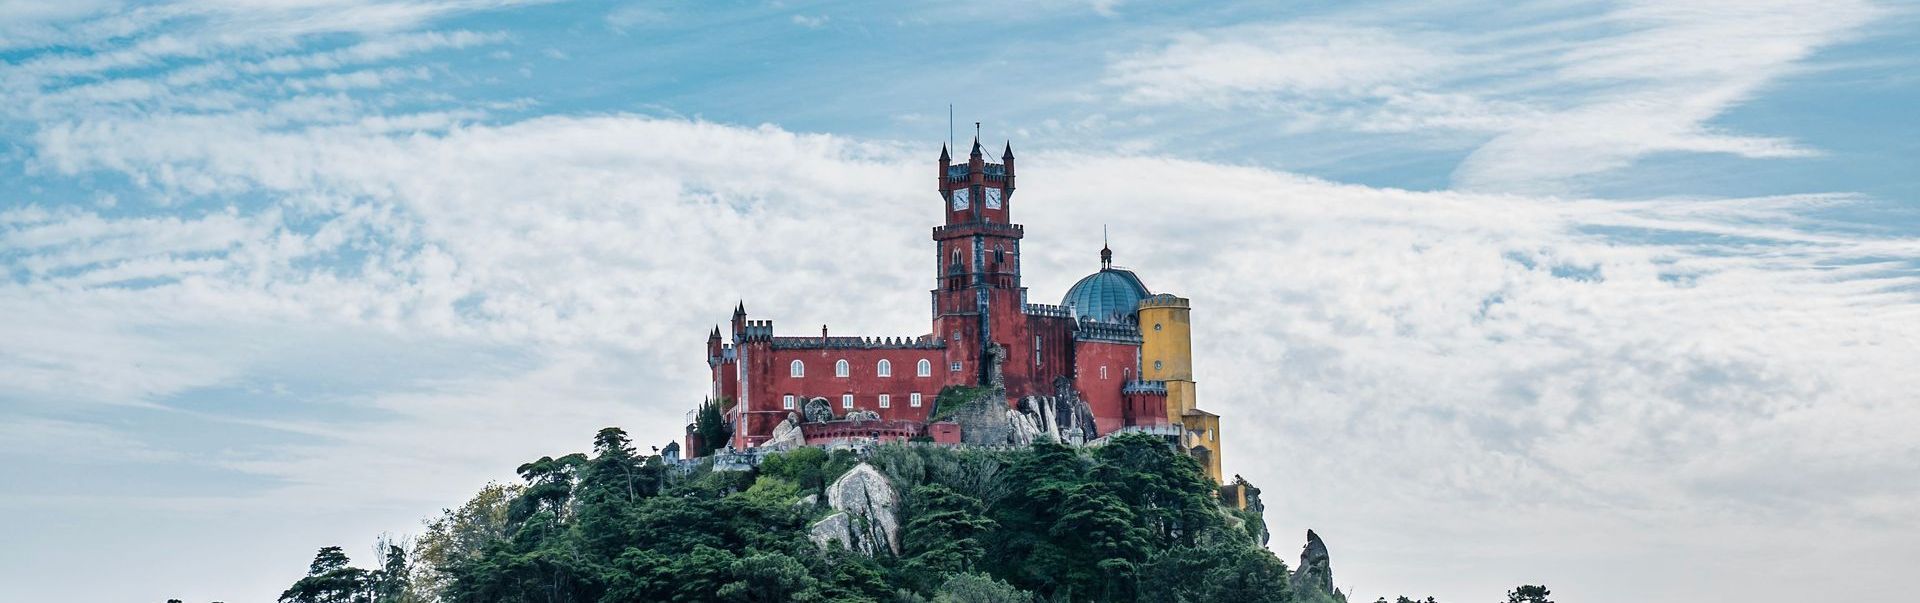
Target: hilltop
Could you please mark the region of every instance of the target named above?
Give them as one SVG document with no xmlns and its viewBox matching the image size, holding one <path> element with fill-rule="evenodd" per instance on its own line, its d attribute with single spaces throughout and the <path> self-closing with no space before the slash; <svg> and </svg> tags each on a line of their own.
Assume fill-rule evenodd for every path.
<svg viewBox="0 0 1920 603">
<path fill-rule="evenodd" d="M 1327 589 L 1324 547 L 1318 547 L 1320 564 L 1297 574 L 1263 546 L 1268 537 L 1256 488 L 1245 509 L 1222 505 L 1198 462 L 1151 436 L 1121 436 L 1099 447 L 1074 448 L 1048 442 L 1012 449 L 958 448 L 916 443 L 883 445 L 859 451 L 803 447 L 767 456 L 750 470 L 715 471 L 711 462 L 681 462 L 637 453 L 621 429 L 600 430 L 591 452 L 541 458 L 518 467 L 522 484 L 489 484 L 468 502 L 428 522 L 426 532 L 409 543 L 384 543 L 386 557 L 377 571 L 353 568 L 337 546 L 321 550 L 306 577 L 290 587 L 282 601 L 536 601 L 545 603 L 612 601 L 1218 601 L 1330 603 L 1345 598 Z"/>
</svg>

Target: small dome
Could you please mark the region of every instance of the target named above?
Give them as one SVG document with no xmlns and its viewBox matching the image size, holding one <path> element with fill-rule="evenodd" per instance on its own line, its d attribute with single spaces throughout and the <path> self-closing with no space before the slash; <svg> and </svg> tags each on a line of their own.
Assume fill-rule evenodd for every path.
<svg viewBox="0 0 1920 603">
<path fill-rule="evenodd" d="M 1132 318 L 1140 301 L 1151 294 L 1132 271 L 1109 266 L 1082 279 L 1072 286 L 1063 298 L 1062 305 L 1074 307 L 1078 316 L 1096 321 L 1114 323 L 1127 321 Z"/>
</svg>

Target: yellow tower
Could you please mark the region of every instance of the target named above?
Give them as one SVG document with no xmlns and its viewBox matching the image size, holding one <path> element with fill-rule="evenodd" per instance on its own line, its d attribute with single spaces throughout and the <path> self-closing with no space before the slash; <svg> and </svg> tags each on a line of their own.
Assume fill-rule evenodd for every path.
<svg viewBox="0 0 1920 603">
<path fill-rule="evenodd" d="M 1164 382 L 1167 390 L 1166 411 L 1169 423 L 1185 426 L 1184 445 L 1201 461 L 1209 476 L 1219 483 L 1223 482 L 1220 448 L 1219 416 L 1198 409 L 1193 371 L 1190 309 L 1189 300 L 1169 294 L 1160 294 L 1145 298 L 1139 303 L 1137 316 L 1143 339 L 1141 351 L 1141 375 L 1146 380 Z"/>
</svg>

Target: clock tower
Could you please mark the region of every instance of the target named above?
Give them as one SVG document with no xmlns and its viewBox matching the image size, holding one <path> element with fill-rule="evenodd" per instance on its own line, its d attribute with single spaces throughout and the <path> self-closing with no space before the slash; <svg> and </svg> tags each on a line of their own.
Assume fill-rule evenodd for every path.
<svg viewBox="0 0 1920 603">
<path fill-rule="evenodd" d="M 995 342 L 1006 348 L 1018 340 L 1026 291 L 1020 281 L 1020 244 L 1024 228 L 1010 221 L 1011 199 L 1015 190 L 1014 157 L 1008 142 L 999 163 L 987 163 L 977 136 L 966 163 L 954 164 L 946 148 L 941 151 L 937 183 L 945 217 L 944 224 L 932 230 L 937 249 L 936 286 L 932 293 L 933 334 L 946 340 L 951 381 L 985 384 L 988 379 L 988 351 Z"/>
</svg>

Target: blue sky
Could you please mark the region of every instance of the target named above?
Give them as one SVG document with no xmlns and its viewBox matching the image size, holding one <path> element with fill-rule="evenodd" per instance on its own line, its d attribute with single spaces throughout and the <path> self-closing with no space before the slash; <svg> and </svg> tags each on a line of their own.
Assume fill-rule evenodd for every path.
<svg viewBox="0 0 1920 603">
<path fill-rule="evenodd" d="M 1907 4 L 1848 1 L 1138 3 L 1134 2 L 776 3 L 261 0 L 141 4 L 94 0 L 0 5 L 0 413 L 0 508 L 21 519 L 0 548 L 0 600 L 272 600 L 321 545 L 368 551 L 376 534 L 418 532 L 419 521 L 533 457 L 584 448 L 593 430 L 611 423 L 663 444 L 703 391 L 702 341 L 738 300 L 790 331 L 828 322 L 839 332 L 910 336 L 924 332 L 926 227 L 939 216 L 927 181 L 953 106 L 963 144 L 977 120 L 990 144 L 1011 140 L 1021 160 L 1030 288 L 1043 301 L 1095 267 L 1101 224 L 1149 287 L 1193 298 L 1203 404 L 1226 417 L 1226 468 L 1262 485 L 1283 558 L 1309 526 L 1329 539 L 1339 585 L 1363 598 L 1432 594 L 1443 601 L 1493 600 L 1514 583 L 1545 582 L 1572 601 L 1867 600 L 1905 595 L 1920 518 L 1920 302 L 1917 298 L 1920 14 Z"/>
</svg>

